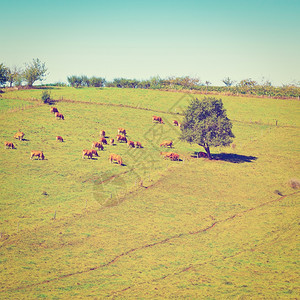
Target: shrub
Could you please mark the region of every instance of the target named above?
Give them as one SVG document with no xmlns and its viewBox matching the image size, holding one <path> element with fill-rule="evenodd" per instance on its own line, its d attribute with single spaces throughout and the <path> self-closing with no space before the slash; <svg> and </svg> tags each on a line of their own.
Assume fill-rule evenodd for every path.
<svg viewBox="0 0 300 300">
<path fill-rule="evenodd" d="M 48 104 L 51 103 L 51 96 L 49 91 L 43 91 L 41 98 L 41 100 L 42 100 L 44 104 Z"/>
</svg>

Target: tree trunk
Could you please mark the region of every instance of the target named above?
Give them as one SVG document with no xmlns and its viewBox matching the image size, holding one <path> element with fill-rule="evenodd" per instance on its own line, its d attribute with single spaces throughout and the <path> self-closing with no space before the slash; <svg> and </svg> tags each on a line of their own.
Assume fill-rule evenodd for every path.
<svg viewBox="0 0 300 300">
<path fill-rule="evenodd" d="M 209 146 L 203 146 L 207 154 L 209 159 L 212 160 L 212 157 L 210 151 Z"/>
</svg>

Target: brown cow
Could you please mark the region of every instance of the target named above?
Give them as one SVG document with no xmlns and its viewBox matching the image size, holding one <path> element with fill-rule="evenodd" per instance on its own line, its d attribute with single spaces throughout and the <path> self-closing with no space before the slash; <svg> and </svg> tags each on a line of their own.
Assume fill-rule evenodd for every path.
<svg viewBox="0 0 300 300">
<path fill-rule="evenodd" d="M 12 148 L 10 149 L 16 149 L 13 143 L 11 142 L 4 141 L 6 142 L 4 142 L 5 146 L 5 148 L 6 150 L 8 146 L 8 149 Z"/>
<path fill-rule="evenodd" d="M 155 121 L 160 123 L 163 124 L 164 124 L 164 123 L 161 117 L 157 116 L 152 116 L 152 122 L 156 122 Z"/>
<path fill-rule="evenodd" d="M 117 137 L 117 141 L 122 142 L 123 141 L 127 143 L 127 138 L 126 137 L 121 135 L 117 135 L 116 139 Z"/>
<path fill-rule="evenodd" d="M 56 136 L 56 140 L 62 142 L 63 142 L 63 138 L 60 136 Z"/>
<path fill-rule="evenodd" d="M 16 139 L 23 140 L 23 138 L 25 134 L 23 132 L 20 131 L 18 132 L 14 135 L 15 140 Z"/>
<path fill-rule="evenodd" d="M 141 143 L 137 141 L 136 143 L 135 141 L 135 147 L 138 148 L 143 148 Z"/>
<path fill-rule="evenodd" d="M 51 107 L 50 110 L 51 113 L 54 113 L 59 112 L 57 108 L 55 107 Z"/>
<path fill-rule="evenodd" d="M 132 141 L 128 141 L 127 143 L 128 147 L 134 148 L 135 147 L 135 143 Z"/>
<path fill-rule="evenodd" d="M 164 158 L 168 158 L 173 161 L 175 161 L 179 160 L 179 155 L 177 153 L 171 152 L 162 152 L 159 154 L 164 156 Z"/>
<path fill-rule="evenodd" d="M 62 114 L 58 112 L 57 113 L 56 111 L 55 116 L 57 119 L 61 119 L 64 120 L 64 118 L 63 114 Z"/>
<path fill-rule="evenodd" d="M 171 141 L 165 141 L 159 145 L 161 146 L 159 147 L 168 147 L 172 148 L 173 142 Z"/>
<path fill-rule="evenodd" d="M 114 145 L 114 139 L 112 137 L 110 140 L 110 145 Z"/>
<path fill-rule="evenodd" d="M 99 140 L 100 143 L 107 145 L 107 141 L 105 137 L 101 137 Z"/>
<path fill-rule="evenodd" d="M 105 131 L 103 130 L 100 131 L 100 136 L 104 137 L 105 139 Z"/>
<path fill-rule="evenodd" d="M 31 155 L 30 158 L 31 160 L 34 156 L 38 157 L 39 160 L 41 158 L 43 161 L 45 157 L 42 151 L 31 151 Z"/>
<path fill-rule="evenodd" d="M 92 147 L 93 148 L 98 148 L 98 150 L 103 150 L 104 148 L 102 143 L 100 142 L 93 142 Z"/>
<path fill-rule="evenodd" d="M 179 124 L 177 120 L 173 120 L 173 125 L 178 126 Z"/>
<path fill-rule="evenodd" d="M 122 163 L 122 159 L 120 155 L 112 154 L 110 154 L 109 159 L 110 163 L 114 162 L 112 161 L 118 161 L 116 162 L 120 165 L 122 165 L 123 161 Z"/>
<path fill-rule="evenodd" d="M 125 129 L 123 128 L 119 128 L 118 131 L 118 135 L 122 134 L 126 136 L 126 134 L 127 134 Z"/>
<path fill-rule="evenodd" d="M 83 150 L 82 154 L 82 158 L 84 158 L 84 156 L 87 156 L 88 158 L 92 158 L 93 156 L 94 155 L 98 157 L 99 156 L 96 150 L 90 149 L 92 150 Z"/>
<path fill-rule="evenodd" d="M 208 157 L 207 153 L 203 152 L 198 152 L 198 158 L 203 157 L 204 158 L 208 158 Z"/>
</svg>

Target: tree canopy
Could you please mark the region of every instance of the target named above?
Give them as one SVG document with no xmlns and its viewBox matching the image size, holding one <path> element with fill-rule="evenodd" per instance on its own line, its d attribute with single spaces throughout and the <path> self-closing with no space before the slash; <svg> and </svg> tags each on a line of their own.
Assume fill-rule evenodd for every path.
<svg viewBox="0 0 300 300">
<path fill-rule="evenodd" d="M 23 77 L 29 87 L 31 87 L 35 81 L 39 80 L 42 81 L 46 75 L 47 69 L 45 66 L 45 63 L 43 63 L 38 59 L 33 59 L 33 61 L 31 63 L 27 64 L 23 73 Z"/>
<path fill-rule="evenodd" d="M 7 81 L 7 74 L 8 70 L 7 69 L 2 62 L 0 65 L 0 86 L 5 84 Z"/>
<path fill-rule="evenodd" d="M 192 100 L 185 112 L 182 127 L 181 139 L 191 143 L 196 143 L 204 148 L 209 158 L 212 159 L 210 151 L 210 147 L 227 146 L 231 144 L 234 137 L 232 130 L 232 123 L 228 118 L 222 100 L 211 97 L 207 97 L 200 101 L 197 99 Z"/>
</svg>

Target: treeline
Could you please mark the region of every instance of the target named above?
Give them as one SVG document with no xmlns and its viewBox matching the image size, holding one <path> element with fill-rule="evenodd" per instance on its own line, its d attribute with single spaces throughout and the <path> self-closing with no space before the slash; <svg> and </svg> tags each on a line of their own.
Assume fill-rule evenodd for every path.
<svg viewBox="0 0 300 300">
<path fill-rule="evenodd" d="M 260 84 L 250 78 L 241 81 L 235 84 L 235 82 L 228 77 L 222 80 L 225 86 L 212 86 L 208 80 L 204 84 L 197 78 L 192 78 L 188 76 L 182 77 L 169 77 L 165 79 L 161 79 L 159 76 L 153 77 L 147 80 L 143 80 L 120 78 L 116 78 L 112 81 L 107 81 L 101 77 L 93 77 L 89 78 L 86 76 L 69 76 L 68 81 L 69 85 L 73 87 L 104 87 L 131 88 L 151 89 L 168 90 L 194 90 L 206 93 L 220 93 L 236 95 L 250 95 L 283 98 L 300 98 L 300 89 L 299 84 L 289 84 L 278 87 L 272 86 L 271 82 L 267 81 L 263 82 Z"/>
<path fill-rule="evenodd" d="M 79 87 L 85 87 L 83 86 L 90 87 L 102 87 L 105 85 L 106 81 L 104 78 L 94 76 L 89 78 L 86 75 L 78 76 L 73 75 L 67 78 L 67 79 L 70 86 L 78 88 Z"/>
<path fill-rule="evenodd" d="M 35 82 L 39 80 L 40 81 L 44 80 L 47 74 L 47 69 L 44 63 L 38 59 L 34 59 L 29 63 L 25 63 L 25 67 L 16 67 L 18 66 L 9 67 L 5 66 L 2 62 L 0 65 L 0 86 L 5 85 L 8 83 L 10 87 L 15 86 L 21 86 L 24 81 L 28 87 L 32 87 Z"/>
</svg>

